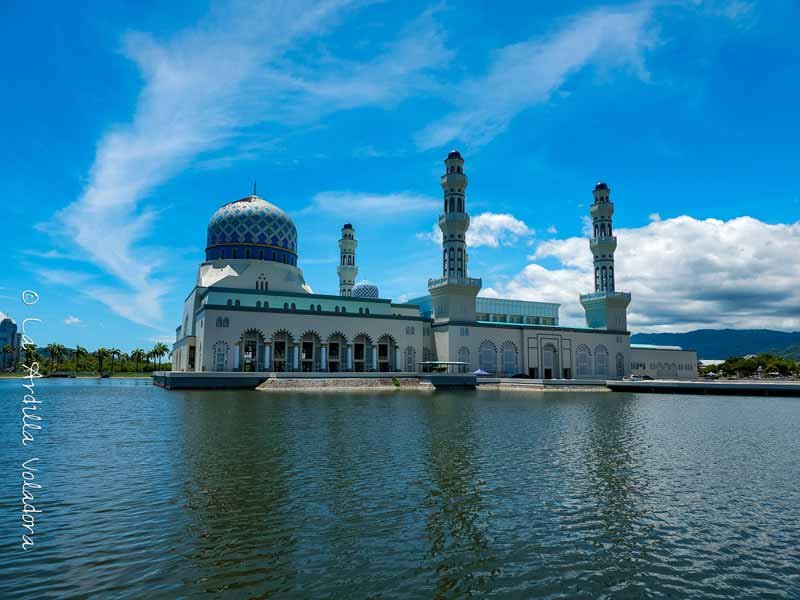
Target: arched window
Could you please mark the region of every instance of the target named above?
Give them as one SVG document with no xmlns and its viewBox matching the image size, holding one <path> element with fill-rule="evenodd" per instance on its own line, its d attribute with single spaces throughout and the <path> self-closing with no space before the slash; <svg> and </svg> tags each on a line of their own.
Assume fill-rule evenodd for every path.
<svg viewBox="0 0 800 600">
<path fill-rule="evenodd" d="M 449 248 L 449 270 L 450 272 L 454 272 L 455 268 L 455 252 L 453 248 Z"/>
<path fill-rule="evenodd" d="M 591 354 L 588 347 L 584 345 L 580 345 L 576 350 L 577 377 L 592 377 L 591 359 Z"/>
<path fill-rule="evenodd" d="M 609 356 L 607 348 L 602 345 L 600 345 L 595 348 L 595 375 L 602 377 L 609 377 Z"/>
<path fill-rule="evenodd" d="M 216 321 L 216 325 L 217 327 L 221 327 L 223 326 L 222 324 L 223 322 L 222 317 L 217 317 Z"/>
<path fill-rule="evenodd" d="M 518 353 L 516 345 L 513 342 L 507 341 L 501 345 L 502 367 L 502 374 L 505 376 L 512 376 L 518 372 Z"/>
<path fill-rule="evenodd" d="M 493 374 L 497 372 L 497 350 L 495 345 L 487 340 L 482 342 L 479 348 L 479 365 L 480 369 L 490 374 Z"/>
<path fill-rule="evenodd" d="M 296 307 L 295 303 L 291 303 L 291 310 L 296 310 Z"/>
<path fill-rule="evenodd" d="M 365 308 L 365 314 L 370 314 L 369 308 Z"/>
<path fill-rule="evenodd" d="M 598 227 L 595 223 L 594 228 L 594 237 L 597 238 L 598 236 Z"/>
<path fill-rule="evenodd" d="M 315 305 L 313 304 L 311 304 L 309 310 L 313 312 L 315 309 Z"/>
<path fill-rule="evenodd" d="M 408 346 L 404 352 L 405 372 L 416 372 L 416 351 L 412 346 Z"/>
<path fill-rule="evenodd" d="M 236 299 L 234 305 L 236 306 L 240 306 L 240 304 L 241 304 L 239 299 Z"/>
<path fill-rule="evenodd" d="M 284 303 L 284 307 L 283 305 L 284 310 L 288 310 L 289 309 L 289 305 L 288 303 Z"/>
<path fill-rule="evenodd" d="M 614 291 L 615 287 L 614 278 L 614 269 L 612 265 L 610 268 L 609 266 L 609 283 L 608 281 L 609 290 Z"/>
<path fill-rule="evenodd" d="M 605 237 L 605 226 L 606 225 L 602 224 L 600 226 L 600 233 L 601 237 Z"/>
<path fill-rule="evenodd" d="M 460 247 L 457 252 L 457 271 L 458 275 L 462 275 L 463 273 L 463 251 Z"/>
<path fill-rule="evenodd" d="M 318 312 L 322 310 L 322 309 L 321 305 L 318 305 L 317 304 L 316 309 Z"/>
<path fill-rule="evenodd" d="M 346 311 L 346 307 L 344 306 L 342 306 L 341 311 L 343 313 L 347 312 Z"/>
<path fill-rule="evenodd" d="M 261 307 L 261 301 L 257 301 L 256 303 L 256 307 L 259 308 Z"/>
<path fill-rule="evenodd" d="M 447 251 L 445 248 L 443 251 L 443 274 L 447 274 Z"/>
<path fill-rule="evenodd" d="M 463 197 L 460 197 L 458 200 L 458 211 L 460 212 L 464 212 L 464 201 Z"/>
<path fill-rule="evenodd" d="M 228 326 L 229 328 L 229 319 L 230 318 L 227 317 L 223 318 L 223 327 L 227 328 Z"/>
<path fill-rule="evenodd" d="M 596 291 L 600 291 L 600 271 L 598 267 L 596 267 L 595 270 L 595 287 Z"/>
<path fill-rule="evenodd" d="M 364 309 L 361 306 L 359 309 L 359 313 L 362 314 L 363 314 Z"/>
<path fill-rule="evenodd" d="M 470 354 L 469 348 L 461 346 L 458 351 L 458 362 L 466 363 L 466 370 L 469 371 L 471 367 Z"/>
<path fill-rule="evenodd" d="M 617 377 L 624 377 L 625 373 L 625 366 L 624 355 L 621 353 L 616 353 L 616 373 Z"/>
<path fill-rule="evenodd" d="M 608 232 L 608 236 L 611 237 L 612 235 L 612 225 L 609 221 L 607 231 Z"/>
<path fill-rule="evenodd" d="M 604 267 L 602 267 L 602 284 L 601 289 L 606 291 L 607 287 L 607 269 L 604 265 Z"/>
<path fill-rule="evenodd" d="M 227 306 L 232 306 L 233 303 L 231 299 L 227 299 Z"/>
<path fill-rule="evenodd" d="M 455 198 L 452 196 L 450 196 L 449 201 L 449 206 L 450 212 L 455 212 Z"/>
</svg>

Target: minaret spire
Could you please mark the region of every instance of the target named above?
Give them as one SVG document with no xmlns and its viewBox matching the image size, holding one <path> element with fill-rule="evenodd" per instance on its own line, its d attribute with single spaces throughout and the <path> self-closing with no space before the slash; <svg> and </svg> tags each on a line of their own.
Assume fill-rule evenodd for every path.
<svg viewBox="0 0 800 600">
<path fill-rule="evenodd" d="M 439 226 L 442 233 L 442 278 L 429 280 L 428 287 L 431 295 L 436 320 L 474 321 L 475 317 L 475 298 L 482 285 L 481 279 L 468 277 L 468 260 L 466 236 L 470 223 L 470 218 L 466 211 L 465 193 L 468 182 L 464 169 L 464 160 L 458 150 L 452 150 L 445 160 L 445 174 L 441 176 L 440 182 L 443 192 L 443 212 L 439 217 Z"/>
<path fill-rule="evenodd" d="M 253 187 L 253 196 L 257 196 L 257 182 L 254 178 Z"/>
<path fill-rule="evenodd" d="M 614 205 L 610 198 L 610 187 L 604 182 L 598 182 L 593 189 L 594 201 L 590 208 L 592 223 L 593 235 L 590 241 L 590 249 L 593 255 L 594 271 L 594 293 L 581 295 L 581 302 L 586 312 L 587 325 L 592 328 L 602 328 L 623 331 L 627 330 L 627 307 L 630 302 L 630 294 L 616 292 L 615 286 L 614 254 L 617 247 L 617 238 L 613 235 L 612 219 L 614 212 Z"/>
<path fill-rule="evenodd" d="M 342 236 L 338 243 L 340 250 L 340 262 L 337 268 L 337 273 L 339 277 L 339 296 L 351 296 L 353 287 L 358 270 L 356 263 L 355 253 L 358 243 L 354 236 L 354 229 L 351 223 L 347 223 L 341 228 Z"/>
</svg>

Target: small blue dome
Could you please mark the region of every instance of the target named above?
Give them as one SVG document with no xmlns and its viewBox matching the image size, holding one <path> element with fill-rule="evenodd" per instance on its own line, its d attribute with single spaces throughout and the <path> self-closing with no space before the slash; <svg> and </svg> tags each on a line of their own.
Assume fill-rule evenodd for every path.
<svg viewBox="0 0 800 600">
<path fill-rule="evenodd" d="M 222 258 L 248 258 L 268 260 L 296 265 L 297 253 L 297 233 L 295 225 L 287 214 L 277 207 L 257 196 L 253 195 L 221 206 L 212 216 L 208 226 L 207 237 L 206 260 Z"/>
<path fill-rule="evenodd" d="M 376 285 L 366 280 L 358 282 L 354 285 L 351 292 L 353 297 L 366 298 L 379 298 L 379 291 Z"/>
</svg>

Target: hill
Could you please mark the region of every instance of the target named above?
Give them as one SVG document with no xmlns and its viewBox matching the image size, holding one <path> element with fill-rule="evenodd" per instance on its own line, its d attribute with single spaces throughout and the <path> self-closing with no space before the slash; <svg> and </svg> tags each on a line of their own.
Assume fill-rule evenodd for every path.
<svg viewBox="0 0 800 600">
<path fill-rule="evenodd" d="M 641 344 L 676 345 L 696 350 L 700 359 L 723 359 L 751 354 L 772 353 L 789 358 L 800 359 L 800 332 L 786 332 L 762 329 L 742 330 L 724 329 L 720 330 L 702 329 L 683 333 L 636 333 L 631 336 L 631 343 Z"/>
</svg>

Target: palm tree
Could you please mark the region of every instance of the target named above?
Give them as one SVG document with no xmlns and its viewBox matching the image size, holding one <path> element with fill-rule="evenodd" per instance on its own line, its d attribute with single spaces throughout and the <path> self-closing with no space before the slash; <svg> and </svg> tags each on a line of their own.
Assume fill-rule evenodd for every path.
<svg viewBox="0 0 800 600">
<path fill-rule="evenodd" d="M 111 367 L 111 373 L 113 376 L 114 368 L 114 358 L 115 356 L 119 358 L 121 351 L 117 348 L 111 348 L 107 351 L 109 352 Z"/>
<path fill-rule="evenodd" d="M 41 356 L 35 346 L 31 345 L 23 345 L 23 354 L 24 352 L 26 366 L 29 367 L 35 363 L 37 363 L 41 360 Z"/>
<path fill-rule="evenodd" d="M 119 355 L 120 365 L 120 370 L 123 371 L 128 371 L 127 364 L 130 358 L 128 354 L 123 352 Z"/>
<path fill-rule="evenodd" d="M 51 371 L 53 367 L 53 362 L 57 351 L 56 348 L 57 344 L 53 343 L 49 343 L 45 348 L 46 353 L 47 352 L 49 359 L 49 367 Z"/>
<path fill-rule="evenodd" d="M 169 347 L 165 344 L 161 342 L 155 344 L 152 350 L 153 355 L 158 359 L 158 364 L 159 370 L 161 365 L 161 358 L 162 358 L 169 353 Z"/>
<path fill-rule="evenodd" d="M 138 373 L 140 370 L 140 362 L 146 358 L 146 354 L 144 350 L 140 348 L 136 348 L 130 353 L 130 358 L 136 362 L 136 369 Z"/>
<path fill-rule="evenodd" d="M 51 344 L 52 348 L 53 356 L 56 362 L 56 371 L 59 371 L 63 359 L 65 358 L 67 351 L 66 347 L 62 344 L 58 343 L 54 343 L 56 344 Z"/>
<path fill-rule="evenodd" d="M 101 347 L 97 349 L 94 353 L 94 355 L 98 362 L 98 371 L 102 376 L 103 372 L 103 364 L 105 360 L 109 358 L 110 354 L 109 350 Z"/>
<path fill-rule="evenodd" d="M 4 344 L 2 348 L 2 354 L 4 355 L 3 364 L 4 369 L 7 365 L 9 356 L 14 353 L 15 349 L 9 344 Z"/>
<path fill-rule="evenodd" d="M 74 352 L 75 360 L 75 369 L 76 375 L 79 370 L 79 362 L 81 357 L 85 357 L 89 354 L 86 348 L 77 344 Z"/>
</svg>

